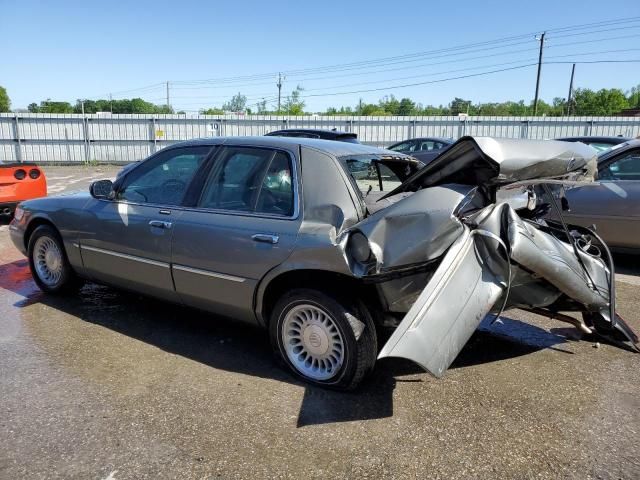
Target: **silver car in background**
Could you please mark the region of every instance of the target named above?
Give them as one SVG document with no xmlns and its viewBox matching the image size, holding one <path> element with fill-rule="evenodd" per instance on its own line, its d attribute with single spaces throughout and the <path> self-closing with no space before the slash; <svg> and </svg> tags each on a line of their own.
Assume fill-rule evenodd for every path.
<svg viewBox="0 0 640 480">
<path fill-rule="evenodd" d="M 594 235 L 589 229 L 545 220 L 548 203 L 562 215 L 553 194 L 546 201 L 535 194 L 532 185 L 566 181 L 592 181 L 597 166 L 593 149 L 578 143 L 463 137 L 427 166 L 403 154 L 350 143 L 298 138 L 237 137 L 195 140 L 167 147 L 111 181 L 94 182 L 89 192 L 28 201 L 21 204 L 9 229 L 14 243 L 28 257 L 33 277 L 42 290 L 52 293 L 72 292 L 86 280 L 117 286 L 267 328 L 275 351 L 292 372 L 309 382 L 339 389 L 354 389 L 373 368 L 377 358 L 395 356 L 413 360 L 437 377 L 442 376 L 485 316 L 518 307 L 571 322 L 582 331 L 635 346 L 638 338 L 616 313 L 612 261 L 608 251 L 591 248 Z M 389 339 L 380 349 L 377 334 L 383 328 L 394 329 Z M 497 195 L 503 188 L 519 192 L 510 200 Z M 564 315 L 564 311 L 582 312 L 582 320 Z"/>
<path fill-rule="evenodd" d="M 640 254 L 640 140 L 630 140 L 598 153 L 598 184 L 566 189 L 565 193 L 568 209 L 564 214 L 568 222 L 590 227 L 595 226 L 597 232 L 613 250 Z"/>
</svg>

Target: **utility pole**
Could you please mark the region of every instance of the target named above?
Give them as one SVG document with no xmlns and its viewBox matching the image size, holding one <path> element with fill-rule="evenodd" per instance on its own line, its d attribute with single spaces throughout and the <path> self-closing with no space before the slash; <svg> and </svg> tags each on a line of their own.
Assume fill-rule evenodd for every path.
<svg viewBox="0 0 640 480">
<path fill-rule="evenodd" d="M 283 84 L 282 83 L 283 78 L 280 72 L 278 75 L 277 89 L 278 87 L 278 95 L 277 112 L 280 113 L 281 107 L 281 89 Z"/>
<path fill-rule="evenodd" d="M 170 100 L 169 85 L 169 81 L 167 81 L 166 84 L 166 105 L 169 110 L 170 107 Z"/>
<path fill-rule="evenodd" d="M 113 113 L 113 102 L 112 95 L 110 92 L 109 96 L 110 104 L 110 111 L 112 115 Z"/>
<path fill-rule="evenodd" d="M 546 32 L 543 32 L 539 40 L 540 42 L 539 58 L 538 63 L 537 76 L 535 93 L 534 104 L 534 116 L 537 115 L 537 111 L 539 92 L 540 77 L 541 73 L 541 69 L 543 54 L 544 41 Z"/>
<path fill-rule="evenodd" d="M 567 115 L 570 115 L 571 111 L 572 102 L 573 88 L 575 69 L 576 65 L 575 62 L 572 66 L 571 76 L 570 80 L 569 91 L 567 99 Z"/>
</svg>

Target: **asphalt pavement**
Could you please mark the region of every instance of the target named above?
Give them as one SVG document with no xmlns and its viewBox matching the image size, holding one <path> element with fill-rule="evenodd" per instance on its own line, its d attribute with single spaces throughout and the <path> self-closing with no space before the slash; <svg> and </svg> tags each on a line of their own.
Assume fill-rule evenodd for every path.
<svg viewBox="0 0 640 480">
<path fill-rule="evenodd" d="M 520 311 L 508 311 L 497 323 L 484 325 L 472 338 L 443 379 L 435 379 L 408 362 L 390 359 L 379 362 L 371 378 L 356 392 L 346 394 L 310 387 L 294 379 L 274 362 L 266 333 L 224 319 L 102 286 L 87 284 L 77 296 L 63 298 L 41 294 L 31 279 L 26 259 L 10 244 L 7 225 L 0 225 L 0 479 L 53 479 L 358 478 L 511 478 L 640 479 L 640 356 L 591 338 L 581 338 L 571 326 Z M 619 312 L 636 330 L 640 330 L 639 258 L 618 255 L 617 295 Z M 52 167 L 45 169 L 52 193 L 86 188 L 92 179 L 114 177 L 116 167 Z"/>
</svg>

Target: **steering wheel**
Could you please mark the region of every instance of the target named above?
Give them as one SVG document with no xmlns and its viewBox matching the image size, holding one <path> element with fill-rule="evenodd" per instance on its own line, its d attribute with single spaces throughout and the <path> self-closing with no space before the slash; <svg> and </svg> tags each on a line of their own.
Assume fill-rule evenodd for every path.
<svg viewBox="0 0 640 480">
<path fill-rule="evenodd" d="M 174 193 L 183 193 L 186 188 L 186 183 L 180 180 L 176 179 L 170 179 L 161 184 L 161 189 L 163 192 L 166 191 Z"/>
</svg>

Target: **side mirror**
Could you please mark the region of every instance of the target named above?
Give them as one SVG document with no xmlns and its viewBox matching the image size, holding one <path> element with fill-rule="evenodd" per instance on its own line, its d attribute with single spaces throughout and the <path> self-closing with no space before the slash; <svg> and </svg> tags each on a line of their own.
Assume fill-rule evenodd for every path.
<svg viewBox="0 0 640 480">
<path fill-rule="evenodd" d="M 100 180 L 93 182 L 90 186 L 89 190 L 92 197 L 98 199 L 112 199 L 114 191 L 113 190 L 113 182 L 110 180 Z"/>
</svg>

